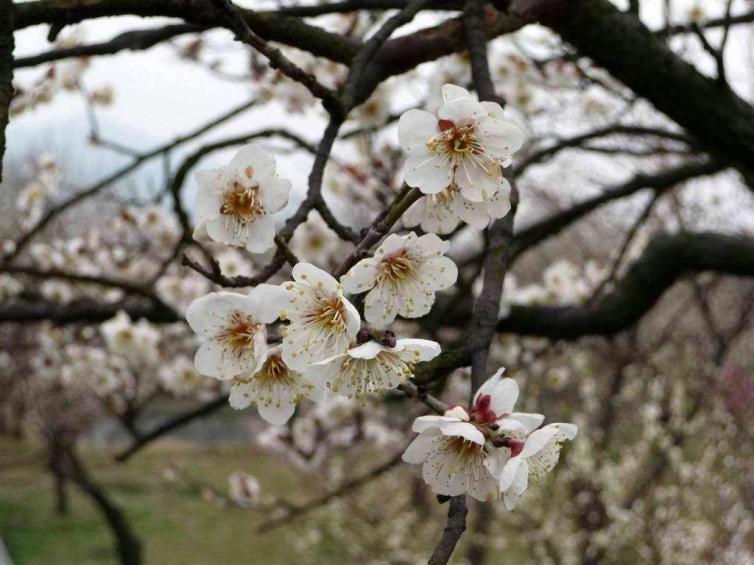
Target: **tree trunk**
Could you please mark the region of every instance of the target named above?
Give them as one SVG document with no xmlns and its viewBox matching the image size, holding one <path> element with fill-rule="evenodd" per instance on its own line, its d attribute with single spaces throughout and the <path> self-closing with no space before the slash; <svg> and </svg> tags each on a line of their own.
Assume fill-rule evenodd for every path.
<svg viewBox="0 0 754 565">
<path fill-rule="evenodd" d="M 73 448 L 68 448 L 65 453 L 65 462 L 66 476 L 81 489 L 83 493 L 90 497 L 104 516 L 116 540 L 116 549 L 121 565 L 142 565 L 142 554 L 140 542 L 133 532 L 123 512 L 108 497 L 103 489 L 94 482 L 75 454 Z"/>
</svg>

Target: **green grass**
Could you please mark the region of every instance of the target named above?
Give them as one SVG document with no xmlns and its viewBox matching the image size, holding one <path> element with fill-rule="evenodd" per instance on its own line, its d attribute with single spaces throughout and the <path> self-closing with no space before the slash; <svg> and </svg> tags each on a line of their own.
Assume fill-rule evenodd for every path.
<svg viewBox="0 0 754 565">
<path fill-rule="evenodd" d="M 296 525 L 261 534 L 256 533 L 255 526 L 262 519 L 257 513 L 233 507 L 220 507 L 202 498 L 196 484 L 167 482 L 163 477 L 163 470 L 169 465 L 179 465 L 182 474 L 199 484 L 212 486 L 225 493 L 227 476 L 236 469 L 256 475 L 266 491 L 302 501 L 306 490 L 305 478 L 296 474 L 287 466 L 246 446 L 230 446 L 193 448 L 178 444 L 163 444 L 146 449 L 124 465 L 113 463 L 107 452 L 84 449 L 82 453 L 92 475 L 127 514 L 134 529 L 143 542 L 146 563 L 175 564 L 235 564 L 265 562 L 270 564 L 309 563 L 331 563 L 333 545 L 324 538 L 317 555 L 299 555 L 290 542 L 290 536 L 295 535 Z M 10 445 L 0 443 L 0 451 L 6 454 L 0 461 L 0 534 L 16 564 L 90 565 L 115 562 L 110 534 L 101 517 L 89 500 L 71 488 L 71 508 L 68 516 L 60 516 L 55 513 L 51 479 L 44 471 L 40 452 L 26 445 Z"/>
<path fill-rule="evenodd" d="M 414 501 L 409 491 L 416 469 L 401 465 L 351 494 L 271 532 L 257 533 L 257 525 L 271 516 L 231 506 L 220 506 L 203 498 L 202 488 L 209 486 L 219 493 L 227 493 L 227 476 L 238 469 L 258 477 L 264 493 L 299 504 L 316 498 L 328 490 L 321 477 L 301 472 L 273 455 L 246 445 L 211 446 L 162 439 L 122 464 L 114 463 L 111 451 L 90 447 L 79 452 L 90 473 L 127 516 L 142 544 L 146 565 L 244 565 L 262 563 L 266 565 L 348 565 L 383 559 L 380 563 L 406 564 L 426 561 L 445 524 L 446 505 L 438 505 L 427 490 L 423 503 Z M 117 563 L 111 534 L 97 508 L 73 486 L 69 486 L 71 508 L 67 516 L 55 514 L 52 478 L 45 470 L 42 450 L 37 446 L 0 440 L 0 535 L 16 565 L 104 565 Z M 343 466 L 347 477 L 360 476 L 391 454 L 371 451 L 352 453 Z M 505 549 L 504 555 L 526 564 L 526 554 L 514 545 Z M 166 481 L 164 471 L 169 465 L 179 469 L 180 481 Z M 465 535 L 452 562 L 461 562 L 468 539 Z M 401 558 L 384 544 L 398 541 Z M 415 522 L 401 521 L 407 511 L 414 516 Z M 314 540 L 297 545 L 299 539 Z M 491 565 L 500 562 L 493 556 Z"/>
</svg>

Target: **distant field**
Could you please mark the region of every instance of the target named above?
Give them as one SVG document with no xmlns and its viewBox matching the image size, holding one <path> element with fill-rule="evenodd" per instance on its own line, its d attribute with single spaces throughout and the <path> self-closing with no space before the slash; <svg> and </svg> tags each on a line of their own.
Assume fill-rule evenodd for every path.
<svg viewBox="0 0 754 565">
<path fill-rule="evenodd" d="M 300 531 L 302 521 L 264 534 L 257 534 L 254 527 L 260 520 L 258 513 L 237 508 L 221 508 L 203 499 L 195 486 L 168 482 L 163 477 L 163 470 L 170 464 L 179 465 L 185 475 L 198 483 L 213 485 L 218 491 L 225 492 L 227 476 L 236 469 L 256 475 L 266 491 L 302 501 L 321 491 L 287 466 L 246 446 L 198 447 L 163 442 L 144 451 L 125 464 L 115 464 L 104 450 L 83 450 L 83 454 L 92 474 L 126 512 L 144 545 L 146 564 L 240 564 L 341 563 L 338 548 L 324 535 L 313 552 L 302 555 L 291 541 Z M 0 533 L 16 565 L 99 565 L 114 562 L 111 537 L 100 516 L 90 502 L 72 488 L 70 515 L 62 517 L 54 514 L 51 479 L 42 470 L 40 452 L 28 446 L 4 443 L 0 447 Z M 322 509 L 307 519 L 317 521 Z"/>
<path fill-rule="evenodd" d="M 246 445 L 213 446 L 171 442 L 161 442 L 146 449 L 125 464 L 114 464 L 109 453 L 99 448 L 84 449 L 81 453 L 92 474 L 126 513 L 144 546 L 145 563 L 163 565 L 314 564 L 364 563 L 343 550 L 329 532 L 354 530 L 349 543 L 375 545 L 364 550 L 380 563 L 379 547 L 384 543 L 376 521 L 392 516 L 387 510 L 392 501 L 404 499 L 391 496 L 397 478 L 408 477 L 408 467 L 399 467 L 340 503 L 356 516 L 333 524 L 330 505 L 286 526 L 263 534 L 257 533 L 255 527 L 263 518 L 259 513 L 232 507 L 220 507 L 202 498 L 199 485 L 210 485 L 225 494 L 228 475 L 237 469 L 256 475 L 265 491 L 298 502 L 309 500 L 326 490 L 321 480 L 298 472 L 269 454 L 261 453 Z M 16 565 L 101 565 L 115 562 L 110 533 L 96 509 L 74 488 L 70 488 L 71 508 L 68 517 L 55 514 L 51 479 L 43 470 L 41 450 L 24 444 L 11 444 L 0 442 L 0 534 Z M 429 511 L 433 516 L 422 529 L 408 534 L 413 542 L 429 548 L 444 524 L 445 507 L 437 505 L 429 498 Z M 173 463 L 189 481 L 171 482 L 164 478 L 164 470 Z M 299 536 L 311 536 L 313 531 L 317 540 L 304 552 L 294 541 Z"/>
</svg>

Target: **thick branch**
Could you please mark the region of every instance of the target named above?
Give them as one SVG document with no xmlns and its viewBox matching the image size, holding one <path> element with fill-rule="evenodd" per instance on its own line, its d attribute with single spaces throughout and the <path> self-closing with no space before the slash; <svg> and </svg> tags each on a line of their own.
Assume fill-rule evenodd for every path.
<svg viewBox="0 0 754 565">
<path fill-rule="evenodd" d="M 702 74 L 670 50 L 664 41 L 649 30 L 634 15 L 621 12 L 607 0 L 582 0 L 578 2 L 567 2 L 563 0 L 513 0 L 510 10 L 521 17 L 547 25 L 576 47 L 581 54 L 589 57 L 692 134 L 701 146 L 723 162 L 733 165 L 748 179 L 754 178 L 754 108 L 729 89 Z"/>
<path fill-rule="evenodd" d="M 623 184 L 608 188 L 598 195 L 585 200 L 534 224 L 520 231 L 516 235 L 512 251 L 512 257 L 516 257 L 528 249 L 548 238 L 554 236 L 564 229 L 594 210 L 607 203 L 618 199 L 627 197 L 645 189 L 651 189 L 659 194 L 670 188 L 688 180 L 702 176 L 711 175 L 720 171 L 725 167 L 715 162 L 706 162 L 699 164 L 685 164 L 673 169 L 652 175 L 638 174 Z"/>
<path fill-rule="evenodd" d="M 9 108 L 13 93 L 12 81 L 13 77 L 13 69 L 12 60 L 14 45 L 13 31 L 14 27 L 14 6 L 12 0 L 0 0 L 0 181 L 2 181 L 3 168 L 2 164 L 6 141 L 5 130 L 9 120 Z"/>
<path fill-rule="evenodd" d="M 632 326 L 647 312 L 676 280 L 687 273 L 710 271 L 740 276 L 754 276 L 754 238 L 702 232 L 659 236 L 652 241 L 643 254 L 632 266 L 611 292 L 592 305 L 580 306 L 512 306 L 510 314 L 498 323 L 498 331 L 560 339 L 574 339 L 589 335 L 613 335 Z"/>
</svg>

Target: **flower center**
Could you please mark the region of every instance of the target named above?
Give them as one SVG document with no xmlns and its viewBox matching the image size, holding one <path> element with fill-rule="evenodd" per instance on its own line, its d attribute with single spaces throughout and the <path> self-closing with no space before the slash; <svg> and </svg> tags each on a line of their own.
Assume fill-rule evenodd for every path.
<svg viewBox="0 0 754 565">
<path fill-rule="evenodd" d="M 476 124 L 457 125 L 453 122 L 449 120 L 440 120 L 439 123 L 440 132 L 428 142 L 427 146 L 432 151 L 441 151 L 447 154 L 454 160 L 462 158 L 472 154 L 476 154 L 483 153 L 483 149 L 476 138 L 475 131 Z"/>
<path fill-rule="evenodd" d="M 402 249 L 393 255 L 383 258 L 380 265 L 382 273 L 382 277 L 392 281 L 394 281 L 408 277 L 414 271 L 414 265 L 412 260 L 408 256 L 406 249 Z"/>
<path fill-rule="evenodd" d="M 280 355 L 270 355 L 263 366 L 263 372 L 271 377 L 277 379 L 284 375 L 287 371 L 287 367 L 283 361 Z"/>
<path fill-rule="evenodd" d="M 249 350 L 253 351 L 255 337 L 261 326 L 261 324 L 256 323 L 251 317 L 245 316 L 238 312 L 231 316 L 230 323 L 218 337 L 235 355 L 239 357 Z"/>
<path fill-rule="evenodd" d="M 224 200 L 219 212 L 225 216 L 230 216 L 242 223 L 248 223 L 256 219 L 264 214 L 264 208 L 259 197 L 259 186 L 245 187 L 236 180 L 224 193 Z"/>
<path fill-rule="evenodd" d="M 454 436 L 448 439 L 448 449 L 460 457 L 465 458 L 473 458 L 484 452 L 484 447 L 474 442 L 468 440 L 460 436 Z"/>
<path fill-rule="evenodd" d="M 313 314 L 313 318 L 319 323 L 323 325 L 329 326 L 340 331 L 344 330 L 346 326 L 345 317 L 345 308 L 342 300 L 338 297 L 324 297 L 319 300 L 319 308 Z"/>
</svg>

